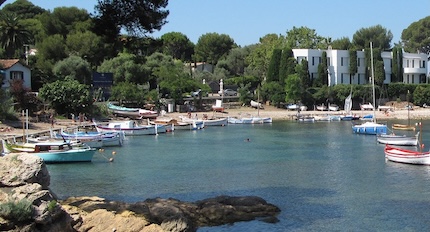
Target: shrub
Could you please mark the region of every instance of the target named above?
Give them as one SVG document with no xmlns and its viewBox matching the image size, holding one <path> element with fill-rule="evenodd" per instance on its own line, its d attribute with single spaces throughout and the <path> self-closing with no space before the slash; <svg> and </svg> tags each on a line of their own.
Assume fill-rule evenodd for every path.
<svg viewBox="0 0 430 232">
<path fill-rule="evenodd" d="M 7 219 L 19 222 L 25 221 L 31 219 L 32 215 L 32 203 L 29 201 L 25 199 L 16 202 L 14 201 L 9 201 L 0 205 L 0 216 L 6 219 Z"/>
</svg>

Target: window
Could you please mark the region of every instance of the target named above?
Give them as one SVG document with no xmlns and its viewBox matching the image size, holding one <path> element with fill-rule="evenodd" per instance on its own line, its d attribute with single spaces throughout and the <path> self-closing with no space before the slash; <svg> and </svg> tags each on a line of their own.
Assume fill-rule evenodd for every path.
<svg viewBox="0 0 430 232">
<path fill-rule="evenodd" d="M 414 66 L 415 62 L 414 61 L 416 60 L 412 60 L 412 66 L 410 67 L 415 68 L 415 64 Z"/>
<path fill-rule="evenodd" d="M 409 68 L 409 60 L 406 60 L 406 67 Z"/>
<path fill-rule="evenodd" d="M 360 65 L 361 61 L 361 59 L 359 58 L 357 58 L 357 67 L 358 67 L 362 66 Z"/>
<path fill-rule="evenodd" d="M 341 84 L 343 84 L 343 73 L 341 73 Z"/>
<path fill-rule="evenodd" d="M 425 61 L 422 61 L 422 65 L 421 68 L 425 68 Z"/>
<path fill-rule="evenodd" d="M 312 60 L 312 66 L 316 65 L 315 64 L 315 57 L 313 55 Z"/>
<path fill-rule="evenodd" d="M 11 71 L 10 74 L 10 80 L 23 80 L 24 78 L 23 72 L 21 71 Z"/>
<path fill-rule="evenodd" d="M 344 59 L 345 58 L 341 57 L 341 66 L 344 66 Z"/>
<path fill-rule="evenodd" d="M 330 57 L 327 57 L 327 65 L 330 66 L 331 66 L 331 61 Z"/>
</svg>

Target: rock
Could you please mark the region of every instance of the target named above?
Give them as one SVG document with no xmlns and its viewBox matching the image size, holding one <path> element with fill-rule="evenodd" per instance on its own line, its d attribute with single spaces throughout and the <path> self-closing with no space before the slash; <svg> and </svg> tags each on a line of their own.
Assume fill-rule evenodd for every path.
<svg viewBox="0 0 430 232">
<path fill-rule="evenodd" d="M 30 183 L 37 183 L 41 185 L 43 189 L 48 189 L 50 182 L 50 177 L 47 168 L 42 159 L 36 156 L 30 154 L 22 153 L 15 154 L 10 154 L 5 156 L 1 158 L 0 167 L 0 187 L 14 187 L 24 185 Z"/>
<path fill-rule="evenodd" d="M 13 204 L 16 208 L 17 203 L 27 202 L 25 210 L 30 209 L 29 214 L 23 214 L 29 218 L 15 218 L 11 213 L 2 215 L 0 210 L 0 231 L 8 230 L 17 231 L 63 231 L 67 232 L 80 231 L 125 231 L 129 232 L 138 231 L 156 232 L 160 231 L 187 232 L 196 231 L 198 227 L 220 225 L 242 221 L 254 220 L 258 218 L 274 224 L 278 221 L 276 217 L 280 211 L 278 207 L 268 203 L 264 199 L 254 196 L 237 197 L 231 196 L 221 196 L 194 202 L 184 202 L 173 198 L 165 199 L 159 198 L 149 199 L 131 204 L 122 202 L 108 201 L 99 197 L 72 197 L 58 203 L 55 194 L 49 190 L 50 177 L 47 168 L 41 159 L 35 156 L 26 154 L 13 154 L 0 158 L 0 204 Z"/>
</svg>

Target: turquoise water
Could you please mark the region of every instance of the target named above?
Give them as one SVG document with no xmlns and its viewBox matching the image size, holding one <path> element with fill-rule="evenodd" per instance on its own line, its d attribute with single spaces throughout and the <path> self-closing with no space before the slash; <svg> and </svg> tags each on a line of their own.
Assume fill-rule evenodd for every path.
<svg viewBox="0 0 430 232">
<path fill-rule="evenodd" d="M 68 164 L 53 164 L 48 166 L 51 176 L 51 189 L 61 198 L 72 196 L 99 196 L 111 200 L 134 202 L 156 197 L 171 197 L 186 201 L 194 201 L 221 195 L 256 195 L 281 208 L 278 224 L 268 224 L 257 220 L 210 228 L 202 228 L 198 231 L 430 231 L 430 167 L 399 164 L 385 161 L 383 150 L 384 146 L 376 143 L 376 136 L 352 134 L 351 122 L 329 122 L 301 123 L 284 121 L 261 125 L 231 125 L 223 127 L 210 127 L 197 131 L 177 131 L 173 133 L 154 136 L 128 137 L 124 146 L 119 148 L 110 148 L 97 154 L 92 163 Z M 106 160 L 114 153 L 115 161 L 111 163 Z M 424 132 L 424 139 L 429 137 Z"/>
</svg>

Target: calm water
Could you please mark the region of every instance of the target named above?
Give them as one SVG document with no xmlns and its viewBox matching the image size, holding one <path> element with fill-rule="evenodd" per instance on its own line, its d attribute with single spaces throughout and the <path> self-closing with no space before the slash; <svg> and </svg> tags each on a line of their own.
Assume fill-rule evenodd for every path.
<svg viewBox="0 0 430 232">
<path fill-rule="evenodd" d="M 83 164 L 53 164 L 48 166 L 51 176 L 51 189 L 61 198 L 72 196 L 98 196 L 113 200 L 134 202 L 156 197 L 171 197 L 186 201 L 195 201 L 224 194 L 237 196 L 246 195 L 257 195 L 281 208 L 279 223 L 269 224 L 258 221 L 237 223 L 233 225 L 199 229 L 199 231 L 430 231 L 430 167 L 400 164 L 384 161 L 383 145 L 376 144 L 376 137 L 352 134 L 350 122 L 329 122 L 301 123 L 286 121 L 275 122 L 271 125 L 231 125 L 224 127 L 209 127 L 199 131 L 183 131 L 155 136 L 128 137 L 125 146 L 118 148 L 110 148 L 96 155 L 93 163 Z M 111 163 L 106 161 L 116 151 L 115 161 Z M 424 139 L 428 137 L 424 132 Z"/>
</svg>

